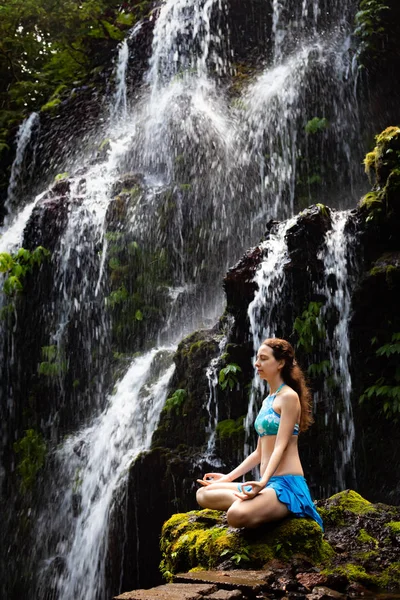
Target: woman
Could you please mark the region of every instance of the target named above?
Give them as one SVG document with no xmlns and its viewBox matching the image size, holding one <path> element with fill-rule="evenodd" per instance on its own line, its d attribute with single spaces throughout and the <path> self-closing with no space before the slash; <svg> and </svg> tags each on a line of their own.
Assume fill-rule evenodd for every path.
<svg viewBox="0 0 400 600">
<path fill-rule="evenodd" d="M 254 425 L 259 438 L 256 450 L 245 459 L 241 464 L 228 474 L 208 473 L 198 482 L 203 486 L 197 492 L 197 502 L 204 508 L 226 510 L 229 526 L 255 528 L 263 523 L 282 519 L 290 514 L 303 517 L 310 516 L 323 528 L 322 520 L 315 508 L 304 476 L 298 452 L 298 433 L 307 429 L 312 422 L 310 396 L 302 371 L 295 361 L 293 348 L 287 341 L 271 337 L 263 342 L 258 352 L 255 366 L 260 377 L 268 382 L 270 393 L 264 401 Z M 261 479 L 240 484 L 232 482 L 260 464 Z"/>
</svg>

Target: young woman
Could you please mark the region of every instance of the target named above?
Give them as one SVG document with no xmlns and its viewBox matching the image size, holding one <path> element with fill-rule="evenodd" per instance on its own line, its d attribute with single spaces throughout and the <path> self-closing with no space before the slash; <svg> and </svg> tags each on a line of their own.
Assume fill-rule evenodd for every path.
<svg viewBox="0 0 400 600">
<path fill-rule="evenodd" d="M 311 411 L 310 392 L 306 385 L 303 373 L 295 360 L 293 347 L 286 341 L 278 338 L 270 338 L 263 342 L 258 352 L 255 366 L 260 377 L 268 382 L 270 393 L 264 400 L 254 425 L 258 436 L 257 448 L 241 464 L 228 474 L 214 473 L 207 473 L 198 481 L 202 486 L 197 492 L 197 500 L 201 507 L 227 511 L 228 524 L 232 526 L 254 528 L 266 522 L 282 519 L 291 513 L 299 517 L 311 517 L 323 528 L 322 520 L 315 508 L 304 476 L 298 452 L 298 433 L 308 428 L 312 421 Z M 261 479 L 240 484 L 232 482 L 260 464 Z"/>
</svg>

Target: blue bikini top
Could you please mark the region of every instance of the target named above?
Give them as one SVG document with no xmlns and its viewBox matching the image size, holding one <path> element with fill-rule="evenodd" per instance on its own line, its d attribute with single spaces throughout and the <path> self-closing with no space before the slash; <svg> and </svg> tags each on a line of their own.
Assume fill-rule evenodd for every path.
<svg viewBox="0 0 400 600">
<path fill-rule="evenodd" d="M 285 384 L 283 382 L 274 393 L 267 396 L 264 400 L 260 411 L 255 421 L 254 426 L 259 437 L 277 435 L 280 423 L 280 419 L 281 415 L 275 411 L 272 407 L 273 402 L 277 394 Z M 299 431 L 299 424 L 296 423 L 294 428 L 293 435 L 298 435 Z"/>
</svg>

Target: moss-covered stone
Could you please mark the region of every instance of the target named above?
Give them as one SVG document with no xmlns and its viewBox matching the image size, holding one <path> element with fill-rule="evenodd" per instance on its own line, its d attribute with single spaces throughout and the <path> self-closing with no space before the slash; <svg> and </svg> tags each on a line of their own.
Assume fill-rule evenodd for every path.
<svg viewBox="0 0 400 600">
<path fill-rule="evenodd" d="M 400 537 L 400 521 L 392 521 L 388 523 L 387 523 L 386 527 L 390 530 L 390 532 L 396 535 L 399 535 Z"/>
<path fill-rule="evenodd" d="M 373 504 L 366 500 L 356 492 L 352 490 L 345 490 L 334 495 L 326 502 L 325 507 L 321 507 L 318 509 L 324 522 L 334 525 L 339 525 L 344 523 L 348 512 L 358 515 L 363 515 L 375 512 L 376 510 Z"/>
<path fill-rule="evenodd" d="M 378 546 L 378 542 L 375 538 L 368 534 L 366 530 L 361 528 L 357 538 L 359 542 L 363 544 L 367 544 L 373 547 L 377 547 Z"/>
<path fill-rule="evenodd" d="M 313 520 L 290 518 L 282 522 L 264 527 L 254 531 L 239 530 L 228 527 L 224 513 L 207 509 L 173 516 L 163 526 L 160 546 L 163 555 L 162 570 L 172 574 L 197 568 L 204 569 L 214 568 L 226 561 L 247 568 L 260 568 L 274 558 L 286 560 L 298 553 L 305 555 L 313 563 L 318 563 L 334 555 L 333 548 L 323 539 L 321 529 Z"/>
<path fill-rule="evenodd" d="M 396 126 L 390 126 L 375 137 L 376 145 L 373 151 L 368 153 L 364 160 L 365 170 L 372 185 L 374 183 L 381 188 L 384 187 L 392 170 L 399 166 L 400 158 L 400 128 Z"/>
</svg>

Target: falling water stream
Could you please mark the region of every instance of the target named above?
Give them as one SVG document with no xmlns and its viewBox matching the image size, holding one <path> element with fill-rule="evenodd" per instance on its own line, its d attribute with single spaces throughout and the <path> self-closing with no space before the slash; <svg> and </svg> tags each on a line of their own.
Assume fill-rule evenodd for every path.
<svg viewBox="0 0 400 600">
<path fill-rule="evenodd" d="M 221 312 L 224 300 L 221 286 L 214 285 L 243 251 L 260 240 L 269 217 L 290 219 L 274 227 L 262 247 L 265 258 L 256 276 L 258 291 L 248 310 L 254 345 L 277 332 L 279 295 L 284 283 L 283 268 L 287 256 L 285 234 L 293 222 L 299 158 L 305 159 L 309 142 L 304 129 L 311 117 L 330 118 L 329 130 L 322 133 L 320 155 L 324 153 L 325 143 L 336 148 L 335 160 L 342 165 L 341 175 L 344 179 L 358 157 L 353 146 L 358 127 L 354 102 L 354 78 L 349 41 L 352 2 L 334 2 L 329 11 L 324 0 L 303 0 L 297 8 L 297 19 L 290 19 L 287 0 L 271 0 L 273 52 L 270 61 L 233 103 L 221 82 L 232 70 L 228 31 L 223 25 L 230 6 L 221 0 L 166 0 L 161 6 L 153 32 L 152 54 L 143 87 L 135 100 L 128 97 L 126 82 L 130 59 L 129 44 L 134 44 L 142 24 L 137 25 L 120 47 L 115 67 L 115 92 L 110 109 L 110 146 L 105 159 L 70 177 L 68 217 L 51 259 L 55 268 L 54 299 L 47 318 L 48 346 L 55 345 L 61 355 L 66 349 L 70 324 L 83 321 L 82 364 L 90 364 L 92 352 L 107 341 L 110 325 L 102 311 L 107 281 L 107 212 L 111 203 L 113 183 L 127 171 L 141 176 L 142 189 L 130 214 L 129 228 L 138 245 L 156 252 L 167 249 L 172 274 L 169 283 L 170 304 L 160 338 L 176 342 L 183 334 L 212 321 Z M 112 394 L 106 395 L 101 375 L 95 388 L 92 417 L 54 449 L 55 480 L 48 485 L 57 490 L 56 497 L 45 497 L 37 519 L 37 540 L 41 559 L 36 600 L 41 600 L 44 589 L 52 589 L 56 600 L 104 600 L 107 527 L 115 493 L 124 484 L 127 470 L 139 452 L 149 447 L 165 399 L 172 370 L 169 358 L 172 349 L 160 347 L 136 357 Z M 13 223 L 6 222 L 0 241 L 1 251 L 12 251 L 22 244 L 25 226 L 42 200 L 41 194 L 15 214 Z M 8 210 L 20 191 L 20 172 L 38 115 L 32 115 L 21 129 L 10 183 Z M 207 454 L 213 455 L 218 414 L 217 360 L 208 367 L 210 423 Z M 346 439 L 341 466 L 345 469 L 355 432 L 348 426 L 350 378 L 343 380 L 344 411 L 340 417 Z M 337 327 L 335 340 L 343 342 L 349 309 L 344 270 L 337 274 L 339 291 L 332 301 L 346 303 L 346 312 Z M 327 241 L 326 273 L 338 262 L 339 227 Z M 348 344 L 338 356 L 332 356 L 338 376 L 348 367 Z M 246 422 L 251 423 L 261 390 L 254 386 Z M 49 425 L 56 440 L 57 414 Z M 167 206 L 170 211 L 166 230 L 162 211 Z"/>
<path fill-rule="evenodd" d="M 322 316 L 325 321 L 330 310 L 334 309 L 337 315 L 337 321 L 331 339 L 327 339 L 327 348 L 330 362 L 333 372 L 333 377 L 339 391 L 340 403 L 326 407 L 326 422 L 327 426 L 330 416 L 337 420 L 341 434 L 338 439 L 338 451 L 334 456 L 335 473 L 338 488 L 343 489 L 350 476 L 354 483 L 356 479 L 354 460 L 354 452 L 355 428 L 351 400 L 350 345 L 348 328 L 351 311 L 351 290 L 355 274 L 355 268 L 351 253 L 350 234 L 345 232 L 345 228 L 348 218 L 348 212 L 332 212 L 333 220 L 332 227 L 326 235 L 326 244 L 325 249 L 320 256 L 324 263 L 325 269 L 325 285 L 322 291 L 327 299 L 322 311 Z M 327 382 L 324 391 L 328 396 Z"/>
<path fill-rule="evenodd" d="M 16 155 L 12 167 L 11 172 L 5 205 L 7 212 L 6 225 L 9 225 L 12 220 L 12 216 L 16 208 L 21 192 L 21 178 L 24 177 L 24 187 L 26 188 L 35 168 L 37 139 L 31 144 L 33 133 L 39 126 L 39 115 L 33 112 L 21 125 L 18 131 L 16 140 L 17 144 Z M 32 150 L 31 151 L 28 158 L 28 150 Z"/>
</svg>

